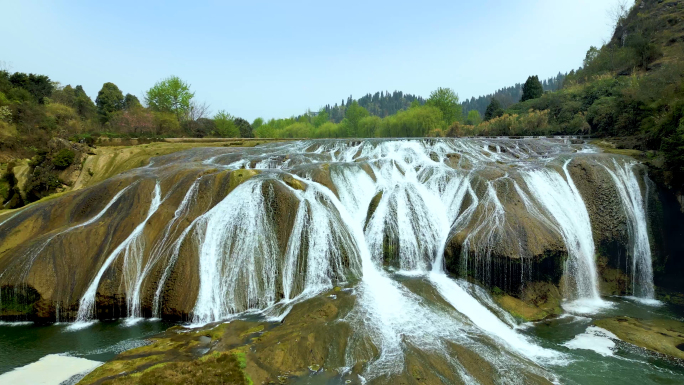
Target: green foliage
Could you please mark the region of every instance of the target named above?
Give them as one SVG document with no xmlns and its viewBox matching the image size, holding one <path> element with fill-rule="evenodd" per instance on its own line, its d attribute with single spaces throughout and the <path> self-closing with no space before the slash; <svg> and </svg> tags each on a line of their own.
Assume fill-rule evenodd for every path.
<svg viewBox="0 0 684 385">
<path fill-rule="evenodd" d="M 435 107 L 441 111 L 444 122 L 447 126 L 451 125 L 454 122 L 461 120 L 462 109 L 459 103 L 459 98 L 453 90 L 449 88 L 440 88 L 432 92 L 427 102 L 427 105 Z"/>
<path fill-rule="evenodd" d="M 74 151 L 67 149 L 62 149 L 54 156 L 53 163 L 55 167 L 60 169 L 64 169 L 68 167 L 73 163 L 75 156 Z"/>
<path fill-rule="evenodd" d="M 359 124 L 362 119 L 369 116 L 369 112 L 364 108 L 359 105 L 357 101 L 353 101 L 351 105 L 349 105 L 345 113 L 345 118 L 348 123 L 348 136 L 353 137 L 359 136 Z"/>
<path fill-rule="evenodd" d="M 152 112 L 153 119 L 153 123 L 155 127 L 155 131 L 158 135 L 162 134 L 173 135 L 178 135 L 180 131 L 180 124 L 175 114 L 167 112 Z"/>
<path fill-rule="evenodd" d="M 640 67 L 645 67 L 658 58 L 662 56 L 662 50 L 657 46 L 649 41 L 649 39 L 642 34 L 632 34 L 628 36 L 625 46 L 633 50 L 633 56 L 635 60 L 635 64 Z"/>
<path fill-rule="evenodd" d="M 253 121 L 251 125 L 253 130 L 255 130 L 259 128 L 264 122 L 263 118 L 258 117 Z"/>
<path fill-rule="evenodd" d="M 482 118 L 479 113 L 479 112 L 475 110 L 471 110 L 470 112 L 469 110 L 466 120 L 466 124 L 468 125 L 472 125 L 474 126 L 479 124 L 482 122 Z"/>
<path fill-rule="evenodd" d="M 125 95 L 123 103 L 123 109 L 128 110 L 142 108 L 142 106 L 138 98 L 131 94 L 129 93 Z"/>
<path fill-rule="evenodd" d="M 444 120 L 442 112 L 439 108 L 428 105 L 422 107 L 401 111 L 395 115 L 387 117 L 383 121 L 379 131 L 376 131 L 376 136 L 383 137 L 423 137 L 428 136 L 432 131 L 441 130 L 444 126 Z"/>
<path fill-rule="evenodd" d="M 503 109 L 505 109 L 519 102 L 522 96 L 522 90 L 523 84 L 518 83 L 513 86 L 502 88 L 491 94 L 478 97 L 478 98 L 473 97 L 469 100 L 463 101 L 462 106 L 465 115 L 471 110 L 475 110 L 479 112 L 481 116 L 485 116 L 486 110 L 492 99 L 497 99 Z M 567 74 L 559 73 L 554 77 L 543 80 L 542 84 L 544 91 L 554 92 L 561 89 L 564 83 Z"/>
<path fill-rule="evenodd" d="M 499 117 L 503 115 L 504 111 L 499 101 L 495 98 L 493 98 L 487 108 L 484 116 L 484 120 L 487 121 L 491 120 L 491 119 Z"/>
<path fill-rule="evenodd" d="M 46 98 L 50 97 L 54 89 L 54 87 L 48 76 L 42 75 L 28 74 L 16 72 L 9 77 L 9 80 L 12 85 L 17 88 L 21 88 L 27 91 L 34 99 L 38 103 L 43 104 Z"/>
<path fill-rule="evenodd" d="M 358 104 L 369 112 L 370 115 L 377 116 L 382 118 L 393 115 L 402 110 L 408 109 L 415 101 L 419 105 L 425 105 L 424 99 L 418 96 L 410 94 L 405 94 L 401 91 L 387 92 L 382 91 L 374 94 L 367 94 L 357 100 Z M 348 106 L 354 102 L 351 96 L 345 101 L 343 99 L 340 105 L 336 104 L 333 106 L 327 105 L 320 109 L 328 115 L 326 120 L 314 124 L 318 127 L 329 120 L 335 123 L 340 123 L 345 117 L 345 112 Z"/>
<path fill-rule="evenodd" d="M 521 102 L 524 102 L 528 100 L 536 99 L 542 96 L 543 92 L 543 87 L 537 75 L 528 77 L 527 81 L 523 86 L 522 93 Z"/>
<path fill-rule="evenodd" d="M 376 133 L 379 133 L 382 126 L 383 119 L 377 116 L 366 116 L 361 119 L 358 124 L 358 130 L 356 136 L 364 138 L 371 138 L 376 136 Z"/>
<path fill-rule="evenodd" d="M 324 124 L 328 122 L 329 122 L 330 118 L 328 113 L 325 109 L 321 109 L 316 116 L 313 121 L 313 123 L 314 127 L 318 128 L 322 126 Z"/>
<path fill-rule="evenodd" d="M 145 100 L 149 107 L 155 111 L 162 112 L 172 113 L 176 115 L 178 122 L 186 117 L 190 109 L 194 93 L 190 91 L 190 85 L 176 76 L 171 76 L 158 82 L 146 92 Z"/>
<path fill-rule="evenodd" d="M 238 128 L 235 124 L 232 116 L 223 110 L 221 110 L 214 116 L 214 120 L 216 128 L 216 134 L 221 137 L 228 138 L 236 138 L 240 136 L 240 132 Z"/>
<path fill-rule="evenodd" d="M 254 136 L 252 128 L 248 121 L 245 120 L 241 118 L 235 118 L 233 122 L 239 131 L 240 135 L 240 137 L 245 138 L 253 138 Z"/>
<path fill-rule="evenodd" d="M 98 93 L 96 100 L 97 111 L 101 121 L 104 123 L 108 122 L 116 112 L 123 110 L 124 106 L 124 97 L 121 91 L 115 84 L 108 82 L 109 83 L 104 83 L 101 89 Z"/>
</svg>

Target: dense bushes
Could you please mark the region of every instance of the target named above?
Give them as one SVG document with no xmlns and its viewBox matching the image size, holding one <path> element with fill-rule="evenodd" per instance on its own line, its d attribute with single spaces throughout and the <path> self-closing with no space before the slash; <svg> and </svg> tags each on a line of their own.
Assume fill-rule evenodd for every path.
<svg viewBox="0 0 684 385">
<path fill-rule="evenodd" d="M 74 162 L 75 155 L 74 151 L 67 149 L 62 149 L 54 156 L 53 163 L 57 169 L 64 169 L 70 166 Z"/>
<path fill-rule="evenodd" d="M 337 123 L 326 121 L 322 122 L 318 119 L 319 115 L 315 114 L 304 115 L 298 119 L 293 118 L 285 119 L 271 120 L 263 124 L 254 131 L 255 135 L 260 138 L 332 138 L 355 137 L 411 137 L 442 136 L 445 125 L 441 110 L 436 107 L 424 105 L 413 107 L 407 110 L 400 111 L 396 114 L 383 118 L 371 116 L 360 106 L 354 107 L 359 109 L 358 113 Z"/>
</svg>

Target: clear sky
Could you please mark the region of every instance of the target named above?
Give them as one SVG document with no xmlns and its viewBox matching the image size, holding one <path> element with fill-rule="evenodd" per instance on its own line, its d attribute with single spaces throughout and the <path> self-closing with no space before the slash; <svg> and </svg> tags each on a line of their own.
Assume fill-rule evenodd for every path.
<svg viewBox="0 0 684 385">
<path fill-rule="evenodd" d="M 589 46 L 601 44 L 611 33 L 607 12 L 618 0 L 560 0 L 324 1 L 218 1 L 206 0 L 182 1 L 0 0 L 0 60 L 10 64 L 11 70 L 44 74 L 63 84 L 82 85 L 93 100 L 104 82 L 114 82 L 124 92 L 141 96 L 158 80 L 172 74 L 190 82 L 198 100 L 208 102 L 213 112 L 224 109 L 233 115 L 252 120 L 257 117 L 286 117 L 338 102 L 352 94 L 355 99 L 369 92 L 399 90 L 427 97 L 436 87 L 451 87 L 463 98 L 489 93 L 499 88 L 525 81 L 533 73 L 545 78 L 579 67 Z"/>
</svg>

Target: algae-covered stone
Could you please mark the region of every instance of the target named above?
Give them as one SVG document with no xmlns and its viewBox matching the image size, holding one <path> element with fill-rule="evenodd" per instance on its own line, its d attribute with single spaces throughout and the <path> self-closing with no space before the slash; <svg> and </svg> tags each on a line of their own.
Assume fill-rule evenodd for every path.
<svg viewBox="0 0 684 385">
<path fill-rule="evenodd" d="M 252 178 L 261 172 L 257 170 L 253 170 L 242 169 L 231 172 L 229 182 L 229 191 L 231 191 L 241 184 Z"/>
<path fill-rule="evenodd" d="M 603 319 L 593 322 L 597 326 L 603 328 L 613 333 L 621 340 L 649 350 L 680 359 L 684 359 L 684 323 L 679 321 L 662 319 L 646 320 L 638 319 L 627 317 L 618 317 L 614 318 Z"/>
</svg>

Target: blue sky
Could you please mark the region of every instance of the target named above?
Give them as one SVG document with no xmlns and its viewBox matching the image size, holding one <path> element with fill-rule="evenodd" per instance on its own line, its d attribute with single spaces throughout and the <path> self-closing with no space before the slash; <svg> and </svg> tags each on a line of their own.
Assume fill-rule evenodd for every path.
<svg viewBox="0 0 684 385">
<path fill-rule="evenodd" d="M 499 88 L 525 81 L 528 75 L 536 74 L 545 78 L 577 68 L 590 45 L 600 45 L 610 34 L 608 11 L 618 0 L 571 0 L 389 1 L 247 1 L 236 2 L 203 0 L 181 1 L 0 0 L 0 12 L 4 15 L 0 24 L 0 60 L 10 64 L 10 70 L 46 74 L 63 84 L 81 84 L 93 99 L 104 82 L 114 82 L 125 92 L 141 96 L 159 79 L 174 74 L 190 83 L 199 101 L 208 102 L 213 112 L 223 109 L 234 115 L 252 120 L 257 117 L 286 117 L 340 101 L 350 95 L 358 97 L 381 90 L 398 90 L 425 96 L 438 87 L 451 87 L 463 98 L 489 93 Z"/>
</svg>

